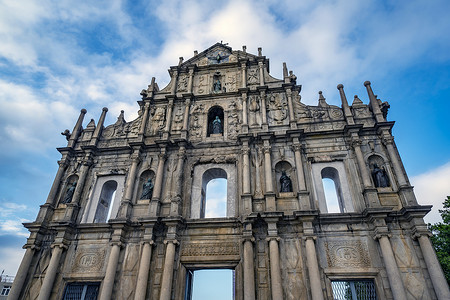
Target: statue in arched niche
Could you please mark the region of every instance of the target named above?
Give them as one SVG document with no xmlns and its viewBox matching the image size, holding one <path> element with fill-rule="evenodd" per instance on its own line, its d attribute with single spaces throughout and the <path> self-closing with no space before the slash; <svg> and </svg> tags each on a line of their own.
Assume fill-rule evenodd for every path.
<svg viewBox="0 0 450 300">
<path fill-rule="evenodd" d="M 65 194 L 63 199 L 61 203 L 66 204 L 71 202 L 73 197 L 74 193 L 77 183 L 77 181 L 74 181 L 71 186 L 68 187 Z"/>
<path fill-rule="evenodd" d="M 216 116 L 214 120 L 212 122 L 212 134 L 221 134 L 223 132 L 223 128 L 219 116 Z"/>
<path fill-rule="evenodd" d="M 390 187 L 389 178 L 384 168 L 379 168 L 377 164 L 373 164 L 372 175 L 374 181 L 375 187 Z"/>
<path fill-rule="evenodd" d="M 280 178 L 280 192 L 291 192 L 293 191 L 292 186 L 292 182 L 288 175 L 287 175 L 285 171 L 282 171 L 282 174 Z"/>
<path fill-rule="evenodd" d="M 140 197 L 141 201 L 143 199 L 151 199 L 153 191 L 154 186 L 152 182 L 151 178 L 149 178 L 146 183 L 143 184 L 143 187 L 142 192 Z"/>
</svg>

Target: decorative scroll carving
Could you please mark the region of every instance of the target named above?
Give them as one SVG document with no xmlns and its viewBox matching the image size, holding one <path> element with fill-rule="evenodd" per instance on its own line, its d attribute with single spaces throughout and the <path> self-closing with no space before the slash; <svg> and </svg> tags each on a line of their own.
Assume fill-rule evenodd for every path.
<svg viewBox="0 0 450 300">
<path fill-rule="evenodd" d="M 240 255 L 239 248 L 239 243 L 235 242 L 224 242 L 222 243 L 195 243 L 183 244 L 181 251 L 181 256 L 207 256 L 228 255 Z"/>
<path fill-rule="evenodd" d="M 75 272 L 98 272 L 102 269 L 105 258 L 105 250 L 99 250 L 83 249 L 78 251 L 72 271 Z"/>
<path fill-rule="evenodd" d="M 370 267 L 370 261 L 368 256 L 367 243 L 360 241 L 336 241 L 334 242 L 326 242 L 325 244 L 327 251 L 327 257 L 328 263 L 330 267 L 338 267 L 342 268 L 347 267 Z"/>
</svg>

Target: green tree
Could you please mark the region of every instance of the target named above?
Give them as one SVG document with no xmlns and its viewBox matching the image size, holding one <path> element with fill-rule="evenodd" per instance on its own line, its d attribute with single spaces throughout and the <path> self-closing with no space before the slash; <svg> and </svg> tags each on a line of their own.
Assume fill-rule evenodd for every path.
<svg viewBox="0 0 450 300">
<path fill-rule="evenodd" d="M 432 225 L 428 224 L 430 231 L 434 234 L 431 238 L 432 243 L 437 255 L 439 261 L 442 267 L 444 274 L 449 285 L 450 285 L 450 195 L 444 202 L 444 209 L 439 211 L 441 215 L 443 221 Z"/>
</svg>

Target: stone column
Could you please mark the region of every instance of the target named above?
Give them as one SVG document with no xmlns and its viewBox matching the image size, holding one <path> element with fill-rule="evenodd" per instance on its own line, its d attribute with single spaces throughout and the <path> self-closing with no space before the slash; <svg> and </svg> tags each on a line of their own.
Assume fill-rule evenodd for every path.
<svg viewBox="0 0 450 300">
<path fill-rule="evenodd" d="M 242 93 L 242 111 L 243 115 L 242 126 L 248 126 L 248 119 L 247 102 L 247 93 Z"/>
<path fill-rule="evenodd" d="M 156 178 L 154 187 L 153 194 L 150 205 L 150 213 L 149 211 L 150 216 L 157 216 L 159 213 L 160 204 L 160 200 L 162 188 L 162 184 L 164 173 L 164 166 L 166 158 L 165 148 L 161 148 L 161 152 L 158 156 L 159 159 L 158 164 Z"/>
<path fill-rule="evenodd" d="M 399 300 L 405 300 L 407 299 L 400 272 L 397 265 L 392 249 L 389 239 L 387 234 L 378 234 L 376 237 L 379 241 L 383 258 L 391 289 L 394 299 Z"/>
<path fill-rule="evenodd" d="M 289 117 L 289 121 L 291 129 L 295 129 L 297 128 L 297 124 L 295 118 L 293 105 L 292 100 L 292 92 L 290 88 L 286 88 L 286 93 L 288 101 Z"/>
<path fill-rule="evenodd" d="M 172 119 L 173 103 L 173 99 L 170 99 L 168 103 L 167 110 L 166 119 L 166 123 L 165 132 L 170 132 L 171 128 Z"/>
<path fill-rule="evenodd" d="M 143 246 L 141 258 L 137 280 L 135 295 L 134 300 L 145 300 L 148 281 L 148 277 L 149 273 L 152 250 L 153 241 L 144 241 Z"/>
<path fill-rule="evenodd" d="M 347 123 L 347 124 L 352 125 L 354 125 L 355 124 L 352 113 L 348 104 L 348 102 L 343 89 L 345 87 L 341 84 L 339 84 L 338 83 L 337 88 L 339 91 L 342 104 L 342 106 Z"/>
<path fill-rule="evenodd" d="M 171 200 L 170 216 L 178 216 L 179 214 L 179 205 L 181 201 L 182 192 L 183 186 L 182 181 L 183 183 L 183 173 L 186 149 L 185 148 L 185 144 L 182 143 L 179 150 L 178 154 L 178 158 L 176 170 L 177 170 L 176 177 L 176 181 L 172 181 L 171 191 L 175 191 L 175 195 Z"/>
<path fill-rule="evenodd" d="M 46 204 L 55 205 L 55 200 L 62 177 L 63 176 L 66 169 L 69 164 L 68 160 L 64 157 L 62 160 L 58 162 L 59 166 L 57 173 L 54 180 L 50 191 L 47 199 Z"/>
<path fill-rule="evenodd" d="M 192 93 L 193 85 L 194 69 L 195 68 L 190 68 L 189 71 L 188 88 L 187 86 L 188 93 Z"/>
<path fill-rule="evenodd" d="M 272 193 L 274 192 L 272 175 L 271 156 L 271 147 L 269 146 L 264 146 L 263 151 L 264 151 L 264 155 L 265 175 L 265 179 L 266 193 Z"/>
<path fill-rule="evenodd" d="M 166 253 L 165 257 L 164 268 L 162 277 L 161 286 L 160 300 L 170 300 L 171 298 L 173 271 L 176 244 L 179 242 L 175 240 L 167 240 L 163 242 L 167 245 L 166 248 Z"/>
<path fill-rule="evenodd" d="M 265 82 L 264 81 L 264 65 L 262 61 L 261 61 L 259 62 L 258 62 L 260 82 L 260 86 L 264 86 Z"/>
<path fill-rule="evenodd" d="M 450 292 L 449 287 L 442 271 L 442 269 L 429 238 L 429 233 L 416 233 L 415 236 L 418 239 L 420 247 L 422 251 L 423 255 L 434 289 L 438 299 L 450 299 Z"/>
<path fill-rule="evenodd" d="M 8 296 L 8 300 L 18 300 L 20 295 L 21 291 L 24 290 L 24 283 L 26 279 L 28 271 L 36 249 L 34 245 L 32 246 L 26 246 L 26 251 L 20 265 L 16 275 L 10 292 Z"/>
<path fill-rule="evenodd" d="M 260 167 L 262 164 L 262 159 L 263 155 L 262 150 L 259 146 L 255 152 L 255 160 L 254 158 L 255 164 L 255 197 L 258 198 L 262 198 L 263 196 L 262 186 L 261 179 L 261 172 Z"/>
<path fill-rule="evenodd" d="M 253 246 L 252 239 L 246 239 L 244 242 L 244 251 L 243 256 L 244 264 L 244 300 L 255 300 L 255 293 L 254 270 L 254 263 Z"/>
<path fill-rule="evenodd" d="M 188 130 L 188 126 L 189 114 L 191 101 L 190 99 L 186 99 L 185 102 L 185 109 L 183 123 L 183 128 L 182 130 L 186 131 Z"/>
<path fill-rule="evenodd" d="M 107 265 L 106 272 L 101 289 L 100 296 L 99 300 L 111 300 L 112 293 L 114 284 L 114 281 L 117 269 L 118 261 L 119 261 L 120 249 L 122 245 L 120 242 L 113 242 Z"/>
<path fill-rule="evenodd" d="M 372 90 L 370 81 L 365 81 L 364 84 L 365 88 L 366 87 L 368 95 L 370 100 L 370 104 L 372 108 L 372 112 L 374 113 L 377 124 L 379 122 L 384 122 L 385 120 L 381 111 L 378 101 L 374 95 L 373 91 Z"/>
<path fill-rule="evenodd" d="M 72 202 L 67 205 L 67 208 L 64 217 L 65 221 L 69 221 L 73 219 L 74 215 L 74 212 L 78 210 L 79 203 L 80 201 L 84 186 L 89 169 L 92 164 L 92 160 L 90 154 L 87 154 L 84 159 L 80 168 L 79 176 L 77 184 L 73 195 Z"/>
<path fill-rule="evenodd" d="M 177 86 L 178 72 L 176 69 L 173 73 L 173 74 L 172 78 L 173 84 L 170 91 L 171 91 L 171 95 L 175 95 Z"/>
<path fill-rule="evenodd" d="M 355 152 L 355 153 L 357 160 L 358 166 L 360 170 L 362 176 L 363 184 L 365 188 L 368 188 L 372 186 L 369 173 L 365 163 L 361 148 L 361 143 L 362 143 L 360 139 L 356 137 L 352 137 L 352 146 Z"/>
<path fill-rule="evenodd" d="M 396 152 L 394 148 L 394 138 L 388 134 L 384 134 L 386 135 L 382 137 L 382 140 L 387 149 L 388 154 L 393 166 L 398 182 L 400 186 L 404 186 L 408 185 L 402 169 Z"/>
<path fill-rule="evenodd" d="M 270 269 L 271 283 L 272 299 L 283 299 L 283 295 L 281 278 L 280 261 L 278 244 L 279 238 L 277 237 L 270 237 L 266 239 L 269 241 L 269 251 Z"/>
<path fill-rule="evenodd" d="M 149 101 L 145 101 L 144 107 L 144 111 L 143 113 L 141 127 L 140 125 L 139 135 L 144 135 L 145 131 L 148 121 L 148 117 L 149 113 L 150 103 Z"/>
<path fill-rule="evenodd" d="M 305 191 L 307 190 L 306 185 L 304 173 L 303 164 L 301 156 L 301 146 L 298 142 L 291 147 L 294 151 L 295 164 L 297 172 L 297 177 L 299 189 L 301 191 Z"/>
<path fill-rule="evenodd" d="M 317 257 L 314 240 L 314 237 L 308 235 L 305 239 L 306 257 L 307 261 L 307 265 L 310 279 L 311 290 L 312 300 L 324 300 L 321 284 L 320 275 L 318 264 Z"/>
<path fill-rule="evenodd" d="M 102 110 L 102 112 L 96 128 L 95 129 L 93 134 L 91 138 L 90 145 L 95 146 L 97 143 L 99 137 L 103 128 L 103 126 L 107 111 L 108 111 L 108 108 L 104 107 Z"/>
<path fill-rule="evenodd" d="M 241 65 L 242 81 L 242 88 L 246 88 L 247 86 L 247 82 L 246 61 L 243 62 L 242 61 L 240 67 Z"/>
<path fill-rule="evenodd" d="M 78 119 L 70 137 L 68 143 L 68 147 L 73 147 L 80 133 L 82 127 L 82 123 L 85 115 L 87 112 L 87 110 L 82 108 Z"/>
<path fill-rule="evenodd" d="M 262 90 L 260 91 L 261 103 L 261 109 L 260 107 L 262 114 L 262 125 L 267 125 L 267 119 L 266 102 L 266 94 L 264 90 Z"/>
<path fill-rule="evenodd" d="M 130 170 L 128 174 L 126 184 L 125 195 L 121 203 L 119 211 L 118 217 L 124 219 L 128 218 L 130 208 L 132 204 L 132 199 L 137 171 L 138 164 L 140 163 L 140 156 L 139 158 L 140 149 L 136 149 L 131 157 L 132 163 Z"/>
<path fill-rule="evenodd" d="M 243 170 L 243 194 L 250 194 L 251 192 L 250 185 L 250 166 L 249 157 L 250 151 L 248 145 L 248 141 L 243 141 L 242 155 L 243 159 L 243 166 L 242 164 Z"/>
<path fill-rule="evenodd" d="M 50 296 L 58 268 L 60 264 L 60 259 L 63 251 L 66 246 L 59 244 L 55 244 L 51 246 L 53 247 L 50 261 L 43 281 L 37 300 L 46 300 L 50 299 Z"/>
</svg>

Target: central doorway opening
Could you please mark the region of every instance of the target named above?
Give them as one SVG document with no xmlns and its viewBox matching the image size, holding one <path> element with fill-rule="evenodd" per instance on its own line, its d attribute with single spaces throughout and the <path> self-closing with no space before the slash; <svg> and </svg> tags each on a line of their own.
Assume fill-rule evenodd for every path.
<svg viewBox="0 0 450 300">
<path fill-rule="evenodd" d="M 234 270 L 226 269 L 201 269 L 199 270 L 187 270 L 187 276 L 185 300 L 208 300 L 212 299 L 217 300 L 235 300 L 235 274 Z"/>
</svg>

